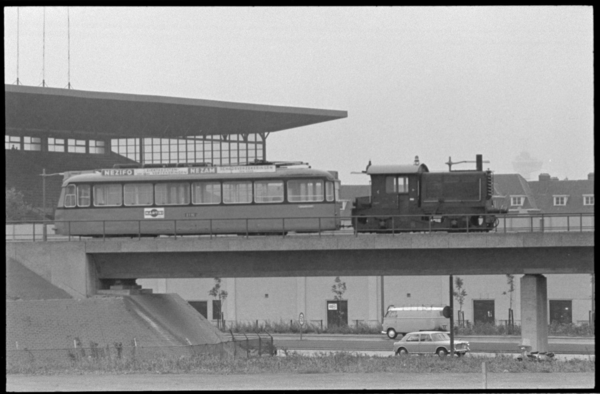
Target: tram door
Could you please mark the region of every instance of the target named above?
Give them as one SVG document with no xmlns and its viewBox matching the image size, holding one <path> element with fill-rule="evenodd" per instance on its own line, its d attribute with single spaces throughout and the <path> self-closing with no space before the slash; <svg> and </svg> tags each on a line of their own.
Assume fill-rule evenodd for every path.
<svg viewBox="0 0 600 394">
<path fill-rule="evenodd" d="M 327 301 L 327 326 L 348 326 L 348 309 L 347 300 L 336 300 L 334 301 Z"/>
</svg>

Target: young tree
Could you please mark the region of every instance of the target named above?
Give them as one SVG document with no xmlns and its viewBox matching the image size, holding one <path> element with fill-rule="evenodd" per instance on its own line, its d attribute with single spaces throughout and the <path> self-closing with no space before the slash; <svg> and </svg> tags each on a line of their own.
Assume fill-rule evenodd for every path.
<svg viewBox="0 0 600 394">
<path fill-rule="evenodd" d="M 339 276 L 334 279 L 335 284 L 332 287 L 332 291 L 334 294 L 334 299 L 338 301 L 343 300 L 343 295 L 346 290 L 346 283 L 341 281 Z M 337 315 L 338 313 L 338 324 L 342 326 L 344 321 L 343 314 L 341 309 L 341 305 L 338 304 Z"/>
<path fill-rule="evenodd" d="M 5 218 L 7 221 L 14 220 L 35 219 L 36 220 L 41 219 L 41 216 L 33 210 L 31 206 L 25 202 L 23 194 L 14 188 L 5 188 L 5 202 L 6 206 L 5 211 Z"/>
<path fill-rule="evenodd" d="M 336 277 L 334 281 L 335 283 L 332 287 L 332 292 L 335 294 L 334 297 L 335 300 L 341 300 L 343 299 L 343 295 L 346 290 L 346 286 L 345 282 L 342 282 L 339 276 L 337 277 Z"/>
<path fill-rule="evenodd" d="M 467 294 L 466 290 L 463 288 L 464 282 L 458 275 L 455 279 L 455 284 L 456 290 L 453 291 L 453 295 L 455 299 L 459 305 L 459 310 L 458 314 L 459 318 L 459 324 L 462 325 L 464 324 L 464 315 L 462 311 L 463 304 Z"/>
<path fill-rule="evenodd" d="M 219 300 L 219 312 L 218 316 L 219 318 L 218 322 L 218 326 L 223 326 L 223 316 L 222 312 L 223 306 L 223 302 L 227 297 L 228 294 L 227 291 L 221 289 L 221 278 L 215 277 L 215 284 L 213 288 L 208 292 L 210 296 L 212 296 Z"/>
<path fill-rule="evenodd" d="M 455 282 L 456 290 L 452 292 L 455 299 L 459 304 L 459 311 L 462 311 L 462 309 L 467 292 L 466 291 L 463 287 L 464 283 L 462 279 L 459 277 L 455 277 Z"/>
<path fill-rule="evenodd" d="M 514 318 L 512 306 L 513 306 L 513 294 L 515 289 L 514 284 L 514 275 L 510 274 L 506 274 L 508 289 L 507 291 L 503 292 L 503 295 L 509 294 L 509 303 L 508 320 L 509 334 L 511 334 L 513 329 L 514 323 Z"/>
</svg>

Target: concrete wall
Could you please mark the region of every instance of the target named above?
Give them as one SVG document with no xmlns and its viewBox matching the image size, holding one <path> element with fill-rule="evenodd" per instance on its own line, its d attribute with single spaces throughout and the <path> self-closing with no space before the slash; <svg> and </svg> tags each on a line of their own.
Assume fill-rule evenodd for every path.
<svg viewBox="0 0 600 394">
<path fill-rule="evenodd" d="M 287 321 L 298 318 L 299 312 L 303 312 L 306 320 L 323 320 L 326 325 L 326 301 L 334 298 L 330 288 L 334 283 L 334 277 L 307 277 L 303 278 L 235 278 L 235 292 L 231 291 L 232 279 L 224 279 L 222 286 L 229 294 L 224 310 L 226 320 L 251 321 Z M 449 276 L 386 276 L 384 280 L 384 307 L 392 304 L 396 306 L 425 305 L 447 305 L 449 301 Z M 466 320 L 474 322 L 473 300 L 495 300 L 495 320 L 507 320 L 510 302 L 507 283 L 505 275 L 463 275 L 464 289 L 468 292 L 462 308 Z M 348 287 L 344 297 L 349 303 L 349 320 L 381 321 L 381 300 L 380 277 L 341 277 Z M 591 282 L 589 273 L 568 275 L 548 275 L 548 300 L 571 300 L 573 307 L 573 322 L 587 321 L 591 303 Z M 209 321 L 212 314 L 211 298 L 207 293 L 214 285 L 214 279 L 140 279 L 136 282 L 157 292 L 165 288 L 170 292 L 176 292 L 189 301 L 208 301 Z M 521 320 L 520 289 L 520 275 L 515 275 L 512 309 L 517 323 Z M 460 305 L 455 301 L 456 318 Z M 305 283 L 306 291 L 302 288 L 298 283 Z M 230 309 L 235 304 L 235 310 Z"/>
<path fill-rule="evenodd" d="M 92 259 L 85 253 L 86 245 L 82 242 L 56 242 L 50 243 L 38 242 L 14 243 L 6 243 L 6 258 L 15 260 L 59 288 L 65 291 L 74 298 L 82 299 L 95 294 L 97 287 L 97 275 Z"/>
</svg>

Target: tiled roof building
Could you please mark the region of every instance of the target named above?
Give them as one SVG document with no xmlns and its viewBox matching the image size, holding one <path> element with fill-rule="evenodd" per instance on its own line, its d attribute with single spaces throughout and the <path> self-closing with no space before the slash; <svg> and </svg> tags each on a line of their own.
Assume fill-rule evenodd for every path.
<svg viewBox="0 0 600 394">
<path fill-rule="evenodd" d="M 530 181 L 529 185 L 534 195 L 537 204 L 543 213 L 594 213 L 594 173 L 590 173 L 587 180 L 559 180 L 556 178 L 551 178 L 549 174 L 540 174 L 538 181 Z"/>
</svg>

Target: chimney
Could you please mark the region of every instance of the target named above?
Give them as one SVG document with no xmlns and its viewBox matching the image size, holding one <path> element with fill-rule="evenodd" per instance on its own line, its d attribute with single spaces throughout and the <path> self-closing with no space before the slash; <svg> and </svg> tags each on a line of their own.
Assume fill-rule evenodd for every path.
<svg viewBox="0 0 600 394">
<path fill-rule="evenodd" d="M 476 170 L 479 171 L 483 171 L 483 163 L 482 156 L 481 154 L 477 154 L 476 157 Z"/>
<path fill-rule="evenodd" d="M 594 180 L 594 173 L 592 172 L 593 173 L 589 173 L 588 176 L 588 180 L 593 182 Z"/>
<path fill-rule="evenodd" d="M 549 181 L 550 179 L 550 175 L 547 173 L 540 173 L 539 176 L 539 181 Z"/>
</svg>

